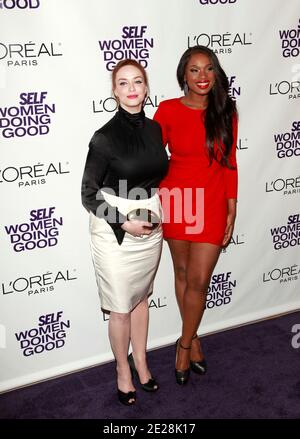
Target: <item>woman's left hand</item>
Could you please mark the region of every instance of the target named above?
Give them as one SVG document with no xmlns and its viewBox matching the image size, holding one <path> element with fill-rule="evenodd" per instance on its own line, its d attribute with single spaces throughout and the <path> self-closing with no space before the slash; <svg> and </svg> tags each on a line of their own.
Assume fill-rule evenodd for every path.
<svg viewBox="0 0 300 439">
<path fill-rule="evenodd" d="M 222 247 L 226 247 L 229 243 L 233 233 L 236 215 L 236 200 L 234 199 L 228 199 L 228 209 L 227 222 L 223 240 L 222 245 Z"/>
</svg>

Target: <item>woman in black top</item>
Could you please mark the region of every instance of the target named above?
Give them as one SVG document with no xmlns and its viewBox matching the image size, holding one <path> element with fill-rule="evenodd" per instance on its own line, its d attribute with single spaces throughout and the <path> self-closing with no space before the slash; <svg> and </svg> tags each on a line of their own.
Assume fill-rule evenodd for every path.
<svg viewBox="0 0 300 439">
<path fill-rule="evenodd" d="M 118 63 L 112 74 L 113 91 L 119 105 L 118 111 L 113 118 L 95 133 L 90 142 L 82 183 L 82 203 L 90 213 L 91 250 L 102 309 L 110 311 L 109 328 L 109 338 L 117 364 L 118 386 L 118 397 L 123 404 L 130 405 L 136 401 L 136 392 L 132 382 L 130 369 L 136 374 L 145 391 L 154 391 L 158 390 L 158 384 L 149 372 L 146 360 L 146 346 L 148 326 L 148 295 L 152 293 L 153 283 L 160 258 L 162 245 L 162 233 L 160 224 L 156 228 L 149 220 L 154 217 L 161 219 L 161 205 L 156 190 L 160 181 L 167 172 L 168 160 L 162 142 L 160 126 L 154 121 L 146 118 L 142 108 L 147 92 L 148 83 L 146 73 L 142 66 L 134 60 L 123 60 Z M 147 212 L 153 216 L 131 218 L 130 212 L 140 213 Z M 132 346 L 132 354 L 127 358 L 130 341 Z"/>
</svg>

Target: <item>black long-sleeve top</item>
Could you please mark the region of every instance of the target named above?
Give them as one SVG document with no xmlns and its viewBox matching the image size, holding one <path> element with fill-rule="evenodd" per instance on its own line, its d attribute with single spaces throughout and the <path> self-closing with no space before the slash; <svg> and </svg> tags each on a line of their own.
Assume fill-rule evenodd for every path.
<svg viewBox="0 0 300 439">
<path fill-rule="evenodd" d="M 168 157 L 162 142 L 162 136 L 161 129 L 158 123 L 145 117 L 144 111 L 133 115 L 120 107 L 115 116 L 94 134 L 89 144 L 89 149 L 84 170 L 81 193 L 83 205 L 88 211 L 92 211 L 95 215 L 104 217 L 113 230 L 119 244 L 122 243 L 125 233 L 121 226 L 127 219 L 117 208 L 108 204 L 99 190 L 105 188 L 112 190 L 114 195 L 128 198 L 132 197 L 129 191 L 135 188 L 144 188 L 148 198 L 153 196 L 153 191 L 158 187 L 159 183 L 166 174 L 168 167 Z M 127 190 L 124 194 L 124 185 L 119 185 L 120 180 L 126 181 Z M 105 215 L 100 215 L 105 209 Z M 114 222 L 109 220 L 115 218 Z"/>
</svg>

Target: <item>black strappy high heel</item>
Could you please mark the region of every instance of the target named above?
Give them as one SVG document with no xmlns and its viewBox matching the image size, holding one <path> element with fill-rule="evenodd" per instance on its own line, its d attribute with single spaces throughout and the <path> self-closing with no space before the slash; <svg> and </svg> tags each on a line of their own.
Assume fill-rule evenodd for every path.
<svg viewBox="0 0 300 439">
<path fill-rule="evenodd" d="M 128 356 L 128 361 L 132 374 L 136 376 L 138 380 L 142 387 L 142 389 L 148 392 L 154 392 L 158 390 L 159 388 L 159 386 L 156 380 L 152 377 L 145 383 L 144 384 L 140 382 L 139 376 L 137 370 L 135 366 L 134 359 L 132 353 Z"/>
<path fill-rule="evenodd" d="M 135 404 L 136 400 L 136 391 L 130 391 L 126 393 L 118 389 L 117 392 L 119 401 L 123 404 L 127 406 L 130 406 Z M 135 401 L 129 402 L 129 401 L 133 399 Z"/>
<path fill-rule="evenodd" d="M 200 375 L 204 375 L 207 371 L 207 363 L 205 359 L 205 358 L 201 361 L 190 361 L 190 367 L 192 371 Z M 199 338 L 197 334 L 195 334 L 192 339 L 193 340 L 197 339 Z"/>
<path fill-rule="evenodd" d="M 182 370 L 178 370 L 175 366 L 175 372 L 176 382 L 181 385 L 183 385 L 187 383 L 190 375 L 190 368 Z M 192 348 L 190 347 L 186 347 L 182 346 L 178 339 L 176 342 L 175 347 L 176 345 L 176 358 L 177 360 L 178 345 L 179 343 L 179 348 L 186 349 L 184 350 L 189 350 Z M 176 361 L 175 359 L 175 363 L 176 365 Z"/>
</svg>

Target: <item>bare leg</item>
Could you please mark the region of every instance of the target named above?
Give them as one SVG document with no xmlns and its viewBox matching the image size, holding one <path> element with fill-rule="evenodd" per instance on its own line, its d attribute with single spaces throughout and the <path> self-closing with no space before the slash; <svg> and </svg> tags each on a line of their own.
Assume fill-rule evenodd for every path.
<svg viewBox="0 0 300 439">
<path fill-rule="evenodd" d="M 184 295 L 187 285 L 187 267 L 188 263 L 189 253 L 191 242 L 187 241 L 169 239 L 168 242 L 173 262 L 174 271 L 175 279 L 175 289 L 177 301 L 181 316 L 183 321 L 183 309 Z M 190 355 L 190 359 L 193 361 L 201 361 L 204 357 L 202 352 L 200 348 L 200 344 L 198 339 L 194 339 L 191 346 Z"/>
<path fill-rule="evenodd" d="M 132 347 L 132 352 L 136 368 L 138 372 L 141 384 L 147 383 L 151 377 L 147 364 L 146 357 L 146 348 L 148 332 L 149 312 L 148 303 L 148 299 L 147 297 L 139 303 L 131 312 L 131 331 L 130 335 Z"/>
<path fill-rule="evenodd" d="M 130 313 L 125 314 L 121 313 L 111 312 L 109 322 L 109 337 L 113 353 L 116 359 L 117 365 L 117 379 L 118 389 L 126 393 L 130 391 L 134 391 L 135 389 L 132 382 L 130 368 L 127 360 L 130 336 Z M 134 400 L 129 400 L 129 402 L 134 402 Z"/>
<path fill-rule="evenodd" d="M 186 275 L 190 245 L 190 242 L 186 241 L 170 239 L 166 242 L 168 242 L 173 263 L 175 280 L 175 291 L 178 305 L 180 312 L 182 320 L 183 318 L 183 303 L 184 293 L 186 289 L 187 283 Z"/>
<path fill-rule="evenodd" d="M 212 273 L 218 260 L 221 248 L 215 245 L 206 243 L 191 243 L 187 268 L 187 287 L 184 294 L 183 313 L 183 319 L 182 336 L 180 342 L 185 347 L 191 346 L 192 342 L 192 338 L 196 332 L 201 321 L 205 307 L 207 291 Z M 190 350 L 179 349 L 177 359 L 176 369 L 183 370 L 189 368 L 190 354 Z"/>
</svg>

